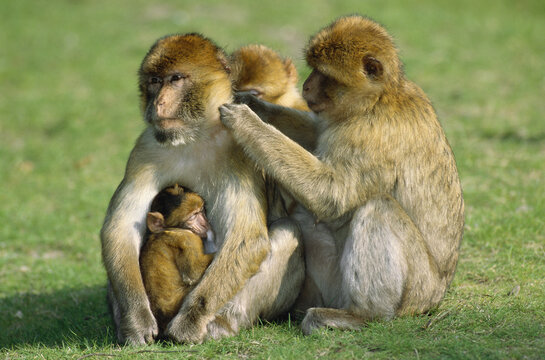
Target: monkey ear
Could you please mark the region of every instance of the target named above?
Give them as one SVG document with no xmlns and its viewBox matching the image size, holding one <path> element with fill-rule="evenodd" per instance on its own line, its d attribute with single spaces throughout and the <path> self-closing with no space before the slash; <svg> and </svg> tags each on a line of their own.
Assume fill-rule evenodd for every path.
<svg viewBox="0 0 545 360">
<path fill-rule="evenodd" d="M 367 55 L 369 56 L 365 56 L 362 60 L 363 66 L 363 68 L 365 72 L 369 78 L 377 80 L 381 78 L 382 78 L 383 72 L 383 66 L 381 62 L 375 58 L 371 56 Z"/>
<path fill-rule="evenodd" d="M 218 55 L 218 60 L 221 64 L 228 75 L 232 74 L 231 73 L 231 69 L 230 64 L 226 57 L 220 55 L 219 57 Z"/>
<path fill-rule="evenodd" d="M 174 185 L 174 189 L 175 195 L 182 195 L 184 193 L 184 189 L 181 185 L 180 187 L 177 183 Z"/>
<path fill-rule="evenodd" d="M 283 62 L 286 73 L 290 82 L 294 84 L 297 83 L 298 78 L 297 71 L 295 67 L 295 66 L 290 58 L 286 58 Z"/>
<path fill-rule="evenodd" d="M 164 220 L 164 218 L 162 214 L 158 212 L 150 212 L 147 214 L 147 218 L 146 220 L 148 229 L 153 233 L 157 233 L 163 231 L 165 227 Z"/>
</svg>

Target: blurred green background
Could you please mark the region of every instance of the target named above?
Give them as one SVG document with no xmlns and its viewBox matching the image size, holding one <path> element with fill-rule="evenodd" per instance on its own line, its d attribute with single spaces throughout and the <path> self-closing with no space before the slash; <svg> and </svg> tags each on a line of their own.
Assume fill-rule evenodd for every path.
<svg viewBox="0 0 545 360">
<path fill-rule="evenodd" d="M 0 354 L 6 358 L 76 358 L 97 352 L 129 359 L 136 355 L 147 358 L 211 357 L 252 358 L 541 358 L 545 352 L 545 106 L 545 4 L 542 0 L 502 1 L 485 0 L 359 1 L 204 1 L 5 0 L 0 3 Z M 422 87 L 432 100 L 456 155 L 466 202 L 466 229 L 457 275 L 443 304 L 430 314 L 371 324 L 360 332 L 325 331 L 303 338 L 296 320 L 260 325 L 233 338 L 192 347 L 158 343 L 142 350 L 117 347 L 105 299 L 105 273 L 102 267 L 98 234 L 109 199 L 121 179 L 128 154 L 143 126 L 139 111 L 135 73 L 146 51 L 159 36 L 179 32 L 201 32 L 230 52 L 248 43 L 262 43 L 294 59 L 302 79 L 309 73 L 302 51 L 310 35 L 340 15 L 363 13 L 384 24 L 397 41 L 408 77 Z"/>
</svg>

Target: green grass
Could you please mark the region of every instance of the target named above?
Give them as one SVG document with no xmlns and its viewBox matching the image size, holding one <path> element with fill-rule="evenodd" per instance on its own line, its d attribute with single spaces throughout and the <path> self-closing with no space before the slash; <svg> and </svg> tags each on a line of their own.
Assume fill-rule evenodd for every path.
<svg viewBox="0 0 545 360">
<path fill-rule="evenodd" d="M 0 356 L 9 359 L 76 359 L 91 353 L 92 359 L 177 358 L 413 358 L 541 358 L 545 357 L 545 103 L 545 5 L 544 1 L 440 0 L 405 1 L 351 0 L 340 1 L 310 0 L 262 2 L 254 1 L 77 1 L 44 1 L 16 0 L 0 2 L 0 252 Z M 397 40 L 408 76 L 423 87 L 434 103 L 457 158 L 466 202 L 466 227 L 457 274 L 444 302 L 432 314 L 373 323 L 360 332 L 325 331 L 304 338 L 295 320 L 257 326 L 229 339 L 193 346 L 180 346 L 164 343 L 141 348 L 119 347 L 116 342 L 105 299 L 105 273 L 101 263 L 98 233 L 109 199 L 122 176 L 127 156 L 143 125 L 138 108 L 136 73 L 140 61 L 155 39 L 168 33 L 196 31 L 205 34 L 230 51 L 245 43 L 261 42 L 293 57 L 303 78 L 309 73 L 301 51 L 310 35 L 339 15 L 356 12 L 367 14 L 385 25 Z M 508 295 L 517 285 L 521 288 L 517 295 Z"/>
</svg>

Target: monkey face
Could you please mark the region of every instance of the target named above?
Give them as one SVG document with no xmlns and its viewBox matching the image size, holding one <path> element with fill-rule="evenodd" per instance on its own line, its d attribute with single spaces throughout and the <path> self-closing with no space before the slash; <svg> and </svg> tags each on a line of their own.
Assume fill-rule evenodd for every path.
<svg viewBox="0 0 545 360">
<path fill-rule="evenodd" d="M 167 228 L 181 228 L 189 230 L 202 238 L 207 238 L 207 231 L 211 231 L 211 227 L 206 217 L 203 198 L 193 192 L 187 191 L 176 184 L 161 191 L 154 199 L 151 205 L 151 211 L 148 215 L 148 227 L 151 232 L 160 232 Z"/>
<path fill-rule="evenodd" d="M 206 216 L 204 206 L 204 201 L 200 196 L 195 193 L 190 192 L 186 192 L 179 196 L 179 200 L 180 202 L 178 207 L 174 209 L 168 217 L 167 222 L 171 224 L 171 226 L 180 227 L 191 231 L 202 238 L 207 238 L 207 231 L 212 230 Z"/>
<path fill-rule="evenodd" d="M 328 84 L 333 80 L 326 77 L 325 75 L 314 69 L 303 84 L 303 96 L 309 107 L 314 113 L 320 113 L 328 109 L 332 106 L 332 100 L 327 91 L 329 87 Z"/>
<path fill-rule="evenodd" d="M 162 144 L 178 145 L 196 141 L 207 125 L 206 120 L 215 118 L 209 114 L 212 110 L 219 114 L 217 109 L 221 103 L 229 102 L 231 95 L 231 86 L 228 75 L 229 69 L 222 50 L 209 40 L 197 34 L 167 36 L 158 40 L 152 47 L 144 59 L 139 72 L 139 84 L 141 104 L 146 122 L 153 127 L 156 140 Z"/>
<path fill-rule="evenodd" d="M 200 209 L 191 214 L 183 223 L 183 227 L 191 231 L 203 239 L 207 237 L 207 232 L 211 229 L 205 214 L 204 208 L 200 208 Z"/>
<path fill-rule="evenodd" d="M 204 94 L 201 94 L 200 87 L 192 82 L 189 75 L 176 69 L 173 69 L 166 74 L 148 74 L 144 79 L 147 84 L 146 89 L 146 98 L 148 99 L 145 111 L 145 120 L 154 127 L 156 140 L 160 143 L 170 143 L 174 145 L 187 143 L 195 140 L 203 124 L 204 112 L 204 107 L 201 100 Z"/>
</svg>

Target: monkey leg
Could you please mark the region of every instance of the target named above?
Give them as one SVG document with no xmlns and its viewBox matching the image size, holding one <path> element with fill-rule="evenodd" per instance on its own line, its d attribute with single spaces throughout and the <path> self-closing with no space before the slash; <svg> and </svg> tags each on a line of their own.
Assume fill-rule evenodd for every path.
<svg viewBox="0 0 545 360">
<path fill-rule="evenodd" d="M 304 275 L 304 265 L 302 248 L 299 229 L 295 223 L 289 219 L 284 218 L 276 221 L 269 227 L 269 238 L 271 242 L 271 250 L 266 259 L 262 262 L 258 272 L 252 277 L 244 287 L 219 313 L 215 320 L 208 324 L 208 337 L 216 339 L 226 336 L 236 334 L 240 329 L 249 327 L 256 322 L 259 317 L 271 320 L 288 311 L 294 303 L 302 286 Z"/>
<path fill-rule="evenodd" d="M 314 329 L 326 326 L 344 329 L 353 329 L 375 319 L 390 319 L 399 314 L 423 312 L 436 305 L 443 296 L 446 286 L 440 277 L 434 259 L 430 257 L 426 244 L 419 230 L 396 200 L 388 196 L 384 196 L 371 199 L 354 213 L 340 260 L 340 269 L 342 276 L 342 298 L 344 303 L 341 309 L 312 308 L 308 310 L 302 324 L 303 332 L 309 335 Z"/>
<path fill-rule="evenodd" d="M 121 311 L 120 306 L 114 294 L 111 283 L 112 282 L 108 281 L 107 288 L 107 298 L 112 317 L 116 326 L 116 328 L 119 328 L 119 326 L 121 319 Z"/>
<path fill-rule="evenodd" d="M 340 295 L 342 281 L 339 266 L 340 255 L 333 234 L 326 224 L 322 223 L 316 223 L 315 217 L 306 209 L 299 204 L 292 215 L 293 220 L 298 224 L 301 230 L 304 245 L 305 265 L 305 275 L 304 284 L 299 296 L 294 307 L 295 310 L 303 312 L 312 307 L 325 307 L 340 308 L 344 303 Z"/>
<path fill-rule="evenodd" d="M 141 279 L 140 269 L 138 266 L 138 256 L 126 251 L 125 264 L 125 281 L 120 281 L 119 276 L 109 276 L 108 287 L 108 299 L 116 328 L 117 337 L 119 342 L 123 344 L 136 345 L 140 345 L 152 342 L 158 332 L 157 323 L 151 311 L 150 304 Z M 132 262 L 131 257 L 136 258 L 136 268 Z M 114 280 L 117 281 L 117 290 L 115 286 Z"/>
</svg>

